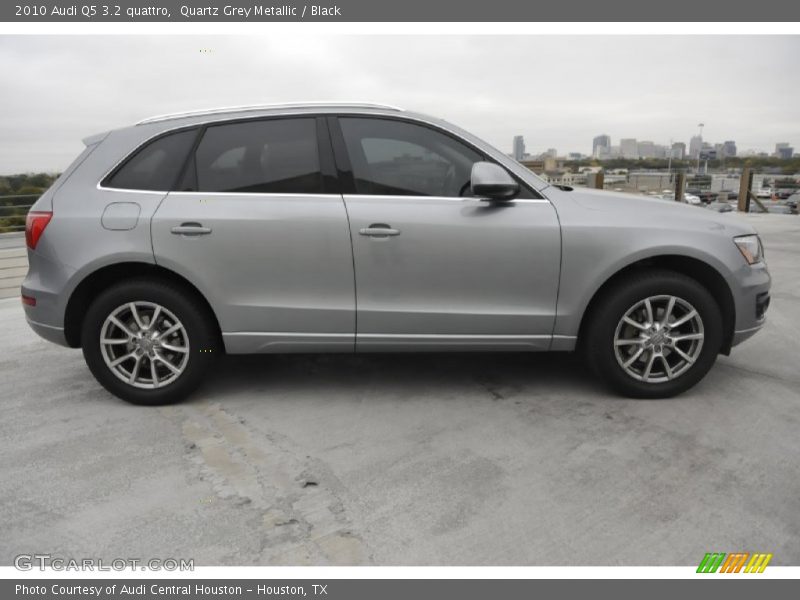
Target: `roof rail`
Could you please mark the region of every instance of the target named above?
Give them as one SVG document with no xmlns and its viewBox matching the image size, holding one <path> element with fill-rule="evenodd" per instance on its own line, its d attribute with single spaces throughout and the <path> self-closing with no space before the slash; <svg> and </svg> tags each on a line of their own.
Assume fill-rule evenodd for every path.
<svg viewBox="0 0 800 600">
<path fill-rule="evenodd" d="M 136 125 L 140 125 L 187 117 L 262 110 L 286 108 L 362 108 L 383 109 L 397 111 L 403 111 L 403 109 L 395 106 L 377 103 L 357 102 L 323 102 L 316 101 L 312 102 L 276 103 L 222 107 L 179 112 L 150 117 L 137 122 Z"/>
</svg>

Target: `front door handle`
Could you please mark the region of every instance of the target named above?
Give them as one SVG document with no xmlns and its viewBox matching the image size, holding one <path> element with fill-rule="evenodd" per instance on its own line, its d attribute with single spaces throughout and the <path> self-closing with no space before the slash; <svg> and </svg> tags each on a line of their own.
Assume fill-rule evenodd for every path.
<svg viewBox="0 0 800 600">
<path fill-rule="evenodd" d="M 179 226 L 172 227 L 171 232 L 172 234 L 189 236 L 211 234 L 212 230 L 211 228 L 202 226 L 200 223 L 184 223 Z"/>
<path fill-rule="evenodd" d="M 365 228 L 361 228 L 358 233 L 361 235 L 373 237 L 381 237 L 396 236 L 400 235 L 401 231 L 390 227 L 389 225 L 381 223 L 376 223 Z"/>
</svg>

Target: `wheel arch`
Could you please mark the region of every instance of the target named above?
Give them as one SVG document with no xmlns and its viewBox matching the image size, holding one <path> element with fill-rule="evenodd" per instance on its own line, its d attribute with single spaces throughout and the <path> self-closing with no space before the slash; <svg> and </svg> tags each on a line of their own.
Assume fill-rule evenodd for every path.
<svg viewBox="0 0 800 600">
<path fill-rule="evenodd" d="M 202 302 L 208 313 L 213 319 L 216 330 L 221 339 L 221 330 L 217 314 L 201 291 L 184 277 L 173 271 L 164 267 L 150 263 L 140 262 L 121 262 L 102 267 L 90 273 L 82 279 L 72 292 L 66 304 L 64 320 L 64 332 L 66 340 L 69 346 L 74 348 L 81 347 L 81 332 L 83 320 L 87 307 L 97 295 L 110 286 L 121 281 L 135 277 L 145 277 L 154 281 L 166 281 L 180 286 Z"/>
<path fill-rule="evenodd" d="M 585 330 L 600 299 L 604 293 L 619 281 L 637 270 L 657 268 L 670 270 L 692 278 L 708 290 L 720 308 L 723 321 L 723 342 L 720 352 L 726 355 L 730 354 L 735 327 L 735 304 L 733 294 L 725 278 L 715 267 L 700 259 L 684 255 L 672 254 L 663 254 L 642 258 L 619 269 L 605 280 L 597 289 L 589 301 L 581 319 L 578 332 L 578 344 L 583 339 Z"/>
</svg>

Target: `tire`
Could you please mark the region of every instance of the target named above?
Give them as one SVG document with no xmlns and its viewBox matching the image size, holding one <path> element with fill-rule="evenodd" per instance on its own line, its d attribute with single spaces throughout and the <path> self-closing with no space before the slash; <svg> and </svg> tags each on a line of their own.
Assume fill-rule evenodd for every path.
<svg viewBox="0 0 800 600">
<path fill-rule="evenodd" d="M 620 394 L 630 397 L 647 399 L 672 397 L 689 389 L 701 380 L 713 365 L 722 346 L 723 328 L 719 306 L 706 288 L 690 277 L 669 270 L 648 270 L 634 273 L 617 281 L 604 291 L 591 310 L 583 342 L 583 349 L 592 371 Z M 669 308 L 670 312 L 664 324 L 664 316 Z"/>
<path fill-rule="evenodd" d="M 81 329 L 81 342 L 85 361 L 97 381 L 111 393 L 128 402 L 141 405 L 161 405 L 181 401 L 197 388 L 212 365 L 221 347 L 215 321 L 206 305 L 183 287 L 170 282 L 138 278 L 113 285 L 94 299 L 87 312 Z"/>
</svg>

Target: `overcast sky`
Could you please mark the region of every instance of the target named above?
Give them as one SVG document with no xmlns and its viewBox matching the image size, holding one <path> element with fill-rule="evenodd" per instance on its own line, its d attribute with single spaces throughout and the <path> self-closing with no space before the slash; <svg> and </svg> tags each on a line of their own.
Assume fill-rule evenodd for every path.
<svg viewBox="0 0 800 600">
<path fill-rule="evenodd" d="M 512 136 L 521 133 L 531 154 L 553 147 L 560 152 L 590 153 L 593 136 L 609 133 L 615 145 L 625 136 L 666 144 L 671 140 L 688 142 L 700 122 L 705 123 L 704 138 L 713 143 L 733 138 L 741 151 L 753 148 L 772 152 L 776 142 L 788 142 L 800 149 L 800 78 L 797 73 L 800 36 L 602 36 L 262 36 L 0 36 L 0 174 L 62 170 L 82 148 L 80 140 L 90 134 L 125 125 L 154 114 L 213 106 L 301 100 L 365 100 L 383 102 L 440 116 L 471 131 L 505 151 L 510 151 Z"/>
</svg>

